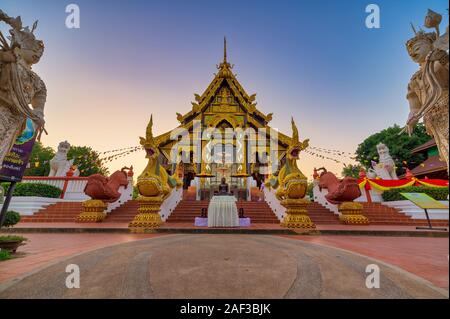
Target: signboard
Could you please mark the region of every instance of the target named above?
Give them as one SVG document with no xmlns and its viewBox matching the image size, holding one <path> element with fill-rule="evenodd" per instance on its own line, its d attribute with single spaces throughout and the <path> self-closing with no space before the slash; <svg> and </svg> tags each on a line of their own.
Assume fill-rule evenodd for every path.
<svg viewBox="0 0 450 319">
<path fill-rule="evenodd" d="M 403 196 L 412 202 L 419 207 L 423 209 L 448 209 L 448 206 L 445 205 L 436 200 L 428 195 L 424 193 L 399 193 Z"/>
<path fill-rule="evenodd" d="M 31 154 L 36 138 L 37 133 L 34 126 L 33 121 L 27 118 L 26 127 L 22 133 L 16 140 L 16 141 L 10 152 L 5 156 L 0 173 L 0 180 L 6 181 L 17 182 L 21 181 L 28 164 Z"/>
</svg>

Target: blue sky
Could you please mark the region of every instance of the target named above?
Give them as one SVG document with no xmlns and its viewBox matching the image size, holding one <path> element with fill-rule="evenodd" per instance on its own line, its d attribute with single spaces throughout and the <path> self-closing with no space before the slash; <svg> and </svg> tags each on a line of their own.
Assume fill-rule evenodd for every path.
<svg viewBox="0 0 450 319">
<path fill-rule="evenodd" d="M 189 112 L 194 93 L 202 93 L 212 79 L 216 64 L 221 61 L 223 36 L 228 38 L 228 56 L 241 83 L 249 94 L 257 93 L 258 108 L 265 113 L 274 112 L 273 126 L 290 135 L 290 115 L 296 119 L 302 137 L 310 137 L 311 145 L 353 152 L 364 138 L 395 123 L 403 124 L 407 116 L 406 85 L 417 67 L 408 57 L 404 44 L 412 35 L 410 22 L 422 27 L 426 10 L 430 8 L 444 15 L 443 29 L 448 24 L 447 1 L 436 0 L 342 1 L 320 0 L 312 1 L 211 1 L 201 0 L 141 1 L 135 0 L 121 1 L 91 0 L 67 1 L 45 0 L 2 0 L 0 7 L 10 15 L 21 15 L 28 25 L 39 18 L 38 36 L 44 40 L 46 47 L 45 56 L 36 69 L 46 82 L 49 90 L 49 98 L 46 108 L 49 135 L 43 142 L 55 147 L 59 141 L 67 139 L 75 144 L 88 144 L 102 151 L 137 144 L 137 136 L 142 134 L 150 113 L 155 113 L 155 133 L 168 131 L 177 125 L 175 112 Z M 79 4 L 81 11 L 81 29 L 71 31 L 65 27 L 65 6 L 70 3 Z M 381 29 L 367 29 L 365 7 L 371 3 L 378 4 L 381 10 Z M 304 172 L 309 176 L 313 166 L 330 166 L 340 173 L 340 167 L 331 162 L 304 155 Z M 63 123 L 70 117 L 72 125 Z"/>
</svg>

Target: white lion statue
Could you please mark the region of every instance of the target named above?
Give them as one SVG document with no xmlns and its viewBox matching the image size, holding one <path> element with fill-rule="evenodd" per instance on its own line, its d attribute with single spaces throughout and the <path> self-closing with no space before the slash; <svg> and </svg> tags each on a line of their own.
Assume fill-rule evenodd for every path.
<svg viewBox="0 0 450 319">
<path fill-rule="evenodd" d="M 396 172 L 395 163 L 391 156 L 389 152 L 389 148 L 383 143 L 379 143 L 376 147 L 377 147 L 377 151 L 379 156 L 379 164 L 372 160 L 372 168 L 368 170 L 368 178 L 379 178 L 387 180 L 398 180 Z"/>
<path fill-rule="evenodd" d="M 59 143 L 57 154 L 55 156 L 50 162 L 50 170 L 49 177 L 65 177 L 73 165 L 74 160 L 68 160 L 67 155 L 70 149 L 70 144 L 66 141 Z M 75 169 L 73 176 L 77 177 L 80 173 L 78 169 Z"/>
</svg>

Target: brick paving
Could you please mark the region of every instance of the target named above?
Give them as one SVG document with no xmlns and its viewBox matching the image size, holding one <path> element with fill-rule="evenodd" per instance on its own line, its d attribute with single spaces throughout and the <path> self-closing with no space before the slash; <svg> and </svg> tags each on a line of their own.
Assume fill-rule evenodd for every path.
<svg viewBox="0 0 450 319">
<path fill-rule="evenodd" d="M 348 236 L 282 236 L 284 237 L 344 249 L 377 259 L 399 267 L 407 271 L 417 275 L 431 282 L 435 285 L 442 288 L 449 288 L 449 242 L 448 238 L 390 237 Z"/>
<path fill-rule="evenodd" d="M 164 235 L 158 234 L 36 234 L 23 234 L 28 240 L 26 245 L 19 247 L 16 258 L 6 261 L 0 262 L 0 283 L 33 270 L 51 262 L 59 260 L 65 257 L 77 254 L 112 245 L 134 241 Z"/>
</svg>

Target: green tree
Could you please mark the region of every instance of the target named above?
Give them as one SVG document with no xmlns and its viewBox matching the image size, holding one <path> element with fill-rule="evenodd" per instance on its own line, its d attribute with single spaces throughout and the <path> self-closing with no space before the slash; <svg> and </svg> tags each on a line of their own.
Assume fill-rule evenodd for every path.
<svg viewBox="0 0 450 319">
<path fill-rule="evenodd" d="M 55 151 L 50 147 L 45 147 L 41 142 L 37 141 L 35 142 L 30 158 L 30 167 L 25 170 L 25 176 L 48 176 L 50 170 L 50 166 L 49 161 L 55 156 Z"/>
<path fill-rule="evenodd" d="M 431 137 L 427 134 L 423 124 L 418 124 L 415 129 L 411 137 L 407 133 L 400 134 L 401 128 L 397 125 L 390 127 L 368 137 L 359 145 L 356 151 L 356 160 L 367 169 L 371 167 L 371 160 L 378 162 L 378 155 L 376 147 L 377 143 L 383 143 L 389 147 L 390 153 L 396 164 L 397 168 L 397 174 L 403 174 L 404 170 L 403 167 L 413 168 L 422 162 L 424 159 L 421 154 L 411 154 L 411 150 L 431 139 Z"/>
<path fill-rule="evenodd" d="M 99 174 L 108 175 L 109 173 L 108 168 L 104 166 L 101 160 L 98 152 L 94 151 L 91 147 L 83 146 L 71 146 L 71 147 L 68 153 L 68 159 L 74 159 L 74 164 L 80 172 L 80 176 L 89 176 L 93 174 Z"/>
<path fill-rule="evenodd" d="M 348 164 L 350 165 L 345 165 L 341 173 L 343 177 L 348 177 L 359 178 L 359 173 L 361 169 L 364 166 L 357 164 Z"/>
</svg>

